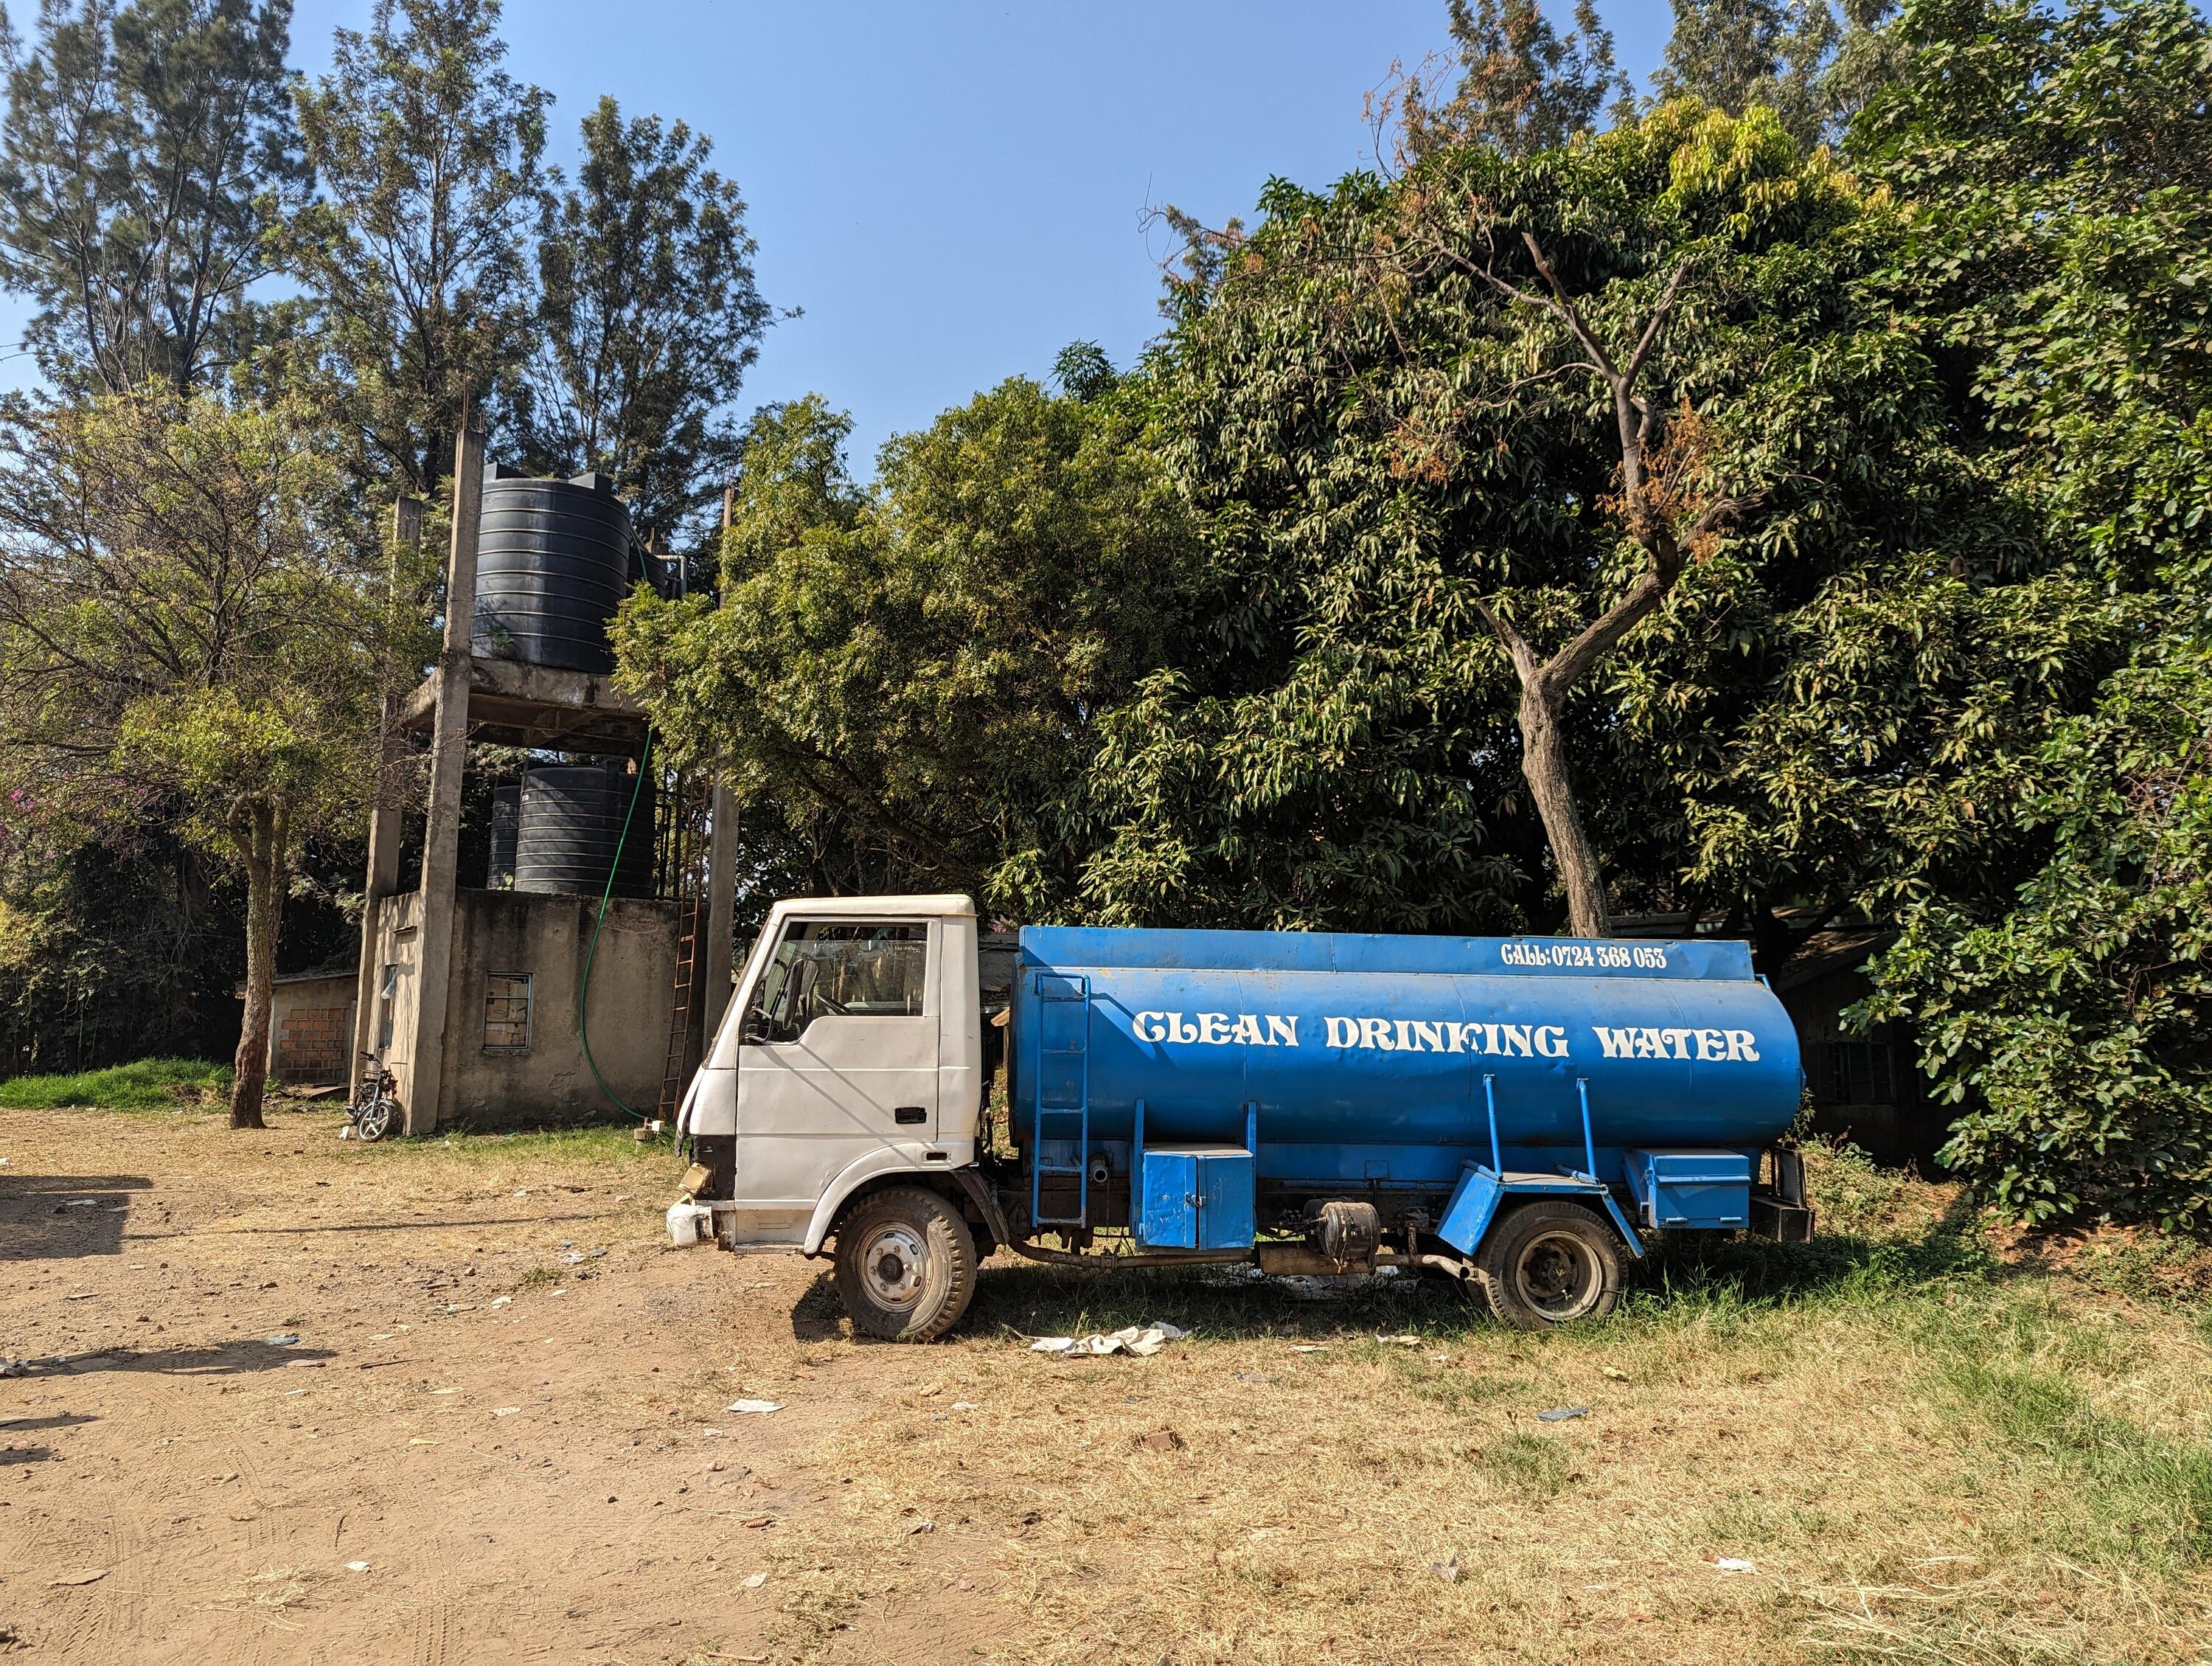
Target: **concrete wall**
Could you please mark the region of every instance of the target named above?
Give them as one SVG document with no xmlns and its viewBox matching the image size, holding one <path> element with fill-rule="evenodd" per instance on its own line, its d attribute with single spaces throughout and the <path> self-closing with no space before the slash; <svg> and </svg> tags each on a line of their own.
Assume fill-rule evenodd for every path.
<svg viewBox="0 0 2212 1666">
<path fill-rule="evenodd" d="M 491 1128 L 542 1126 L 619 1115 L 592 1078 L 577 1022 L 577 997 L 599 906 L 598 898 L 465 890 L 458 893 L 444 1082 L 437 1126 Z M 648 1117 L 657 1104 L 672 1012 L 679 903 L 616 898 L 610 905 L 592 967 L 587 1018 L 592 1050 L 600 1077 L 630 1106 Z M 403 986 L 420 964 L 421 893 L 394 896 L 380 910 L 375 963 L 380 985 L 386 967 L 397 966 Z M 531 978 L 527 1047 L 487 1046 L 488 1000 L 494 997 L 493 978 Z M 397 1000 L 391 1045 L 378 1048 L 396 1075 L 412 1130 L 423 1130 L 410 1101 L 414 1039 L 409 1026 L 413 1001 Z M 370 1016 L 372 1044 L 380 1038 L 381 1008 Z"/>
</svg>

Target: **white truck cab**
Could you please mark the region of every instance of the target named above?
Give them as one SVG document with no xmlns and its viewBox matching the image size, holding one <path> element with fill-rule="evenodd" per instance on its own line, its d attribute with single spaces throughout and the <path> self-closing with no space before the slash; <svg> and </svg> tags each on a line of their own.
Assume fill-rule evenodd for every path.
<svg viewBox="0 0 2212 1666">
<path fill-rule="evenodd" d="M 817 1255 L 848 1198 L 890 1176 L 912 1175 L 926 1183 L 973 1166 L 985 1079 L 975 904 L 964 895 L 786 899 L 774 905 L 679 1116 L 678 1127 L 702 1152 L 727 1155 L 709 1186 L 718 1237 L 736 1250 L 793 1250 Z"/>
</svg>

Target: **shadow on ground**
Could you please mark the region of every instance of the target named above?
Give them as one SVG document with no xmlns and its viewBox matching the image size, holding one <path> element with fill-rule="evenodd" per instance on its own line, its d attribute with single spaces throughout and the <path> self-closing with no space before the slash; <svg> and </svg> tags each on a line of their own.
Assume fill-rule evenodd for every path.
<svg viewBox="0 0 2212 1666">
<path fill-rule="evenodd" d="M 307 1361 L 335 1359 L 334 1350 L 243 1341 L 209 1347 L 153 1349 L 121 1348 L 20 1362 L 21 1375 L 34 1377 L 74 1377 L 103 1371 L 142 1371 L 172 1376 L 216 1377 L 279 1369 Z"/>
<path fill-rule="evenodd" d="M 1208 1337 L 1333 1335 L 1352 1331 L 1452 1335 L 1496 1323 L 1481 1298 L 1453 1280 L 1400 1273 L 1346 1278 L 1270 1278 L 1243 1266 L 1087 1268 L 1037 1264 L 1001 1255 L 984 1268 L 962 1331 L 972 1336 L 999 1330 L 1029 1336 L 1081 1335 L 1161 1320 Z M 1973 1211 L 1961 1200 L 1922 1233 L 1889 1237 L 1839 1235 L 1799 1245 L 1702 1234 L 1655 1237 L 1644 1259 L 1629 1264 L 1620 1319 L 1665 1324 L 1723 1309 L 1733 1311 L 1893 1298 L 1942 1284 L 1994 1280 L 2002 1273 L 1972 1230 Z M 844 1316 L 832 1280 L 825 1272 L 793 1307 L 793 1332 L 798 1341 L 825 1341 L 844 1333 Z"/>
<path fill-rule="evenodd" d="M 139 1176 L 72 1176 L 10 1174 L 0 1175 L 0 1262 L 119 1254 L 123 1226 L 128 1214 L 131 1193 L 151 1189 L 151 1180 Z"/>
<path fill-rule="evenodd" d="M 1878 1237 L 1849 1233 L 1817 1236 L 1810 1244 L 1781 1244 L 1747 1237 L 1690 1233 L 1658 1236 L 1632 1269 L 1624 1306 L 1638 1314 L 1659 1318 L 1670 1309 L 1747 1308 L 1894 1298 L 1941 1285 L 1996 1280 L 2008 1275 L 1976 1229 L 1977 1211 L 1962 1192 L 1923 1231 Z"/>
</svg>

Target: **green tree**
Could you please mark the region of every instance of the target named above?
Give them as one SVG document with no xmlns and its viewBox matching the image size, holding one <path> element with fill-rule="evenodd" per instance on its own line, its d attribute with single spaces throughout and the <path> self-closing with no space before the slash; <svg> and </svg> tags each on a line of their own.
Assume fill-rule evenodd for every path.
<svg viewBox="0 0 2212 1666">
<path fill-rule="evenodd" d="M 1066 815 L 1095 745 L 1097 723 L 1188 624 L 1188 576 L 1198 564 L 1183 517 L 1144 437 L 1144 412 L 1127 389 L 1084 403 L 1018 378 L 884 447 L 874 489 L 857 489 L 839 460 L 848 423 L 812 399 L 763 412 L 749 435 L 719 607 L 634 596 L 616 626 L 622 681 L 643 701 L 676 758 L 722 757 L 748 807 L 763 806 L 803 844 L 819 882 L 838 890 L 969 888 L 987 909 L 1034 920 L 1066 909 L 1082 851 Z"/>
<path fill-rule="evenodd" d="M 33 46 L 26 52 L 0 19 L 9 103 L 0 137 L 0 281 L 36 306 L 27 337 L 46 376 L 66 389 L 115 393 L 153 386 L 185 390 L 221 377 L 260 337 L 264 310 L 249 292 L 270 271 L 268 232 L 298 211 L 308 190 L 284 71 L 291 0 L 43 0 Z"/>
<path fill-rule="evenodd" d="M 1887 211 L 1824 157 L 1804 158 L 1767 112 L 1735 119 L 1685 103 L 1561 149 L 1516 159 L 1484 144 L 1438 153 L 1396 182 L 1352 177 L 1326 198 L 1273 187 L 1259 231 L 1224 252 L 1220 277 L 1171 336 L 1164 395 L 1175 463 L 1222 559 L 1214 638 L 1194 648 L 1111 723 L 1094 787 L 1103 839 L 1085 893 L 1104 919 L 1428 930 L 1549 926 L 1557 893 L 1577 933 L 1607 931 L 1608 865 L 1629 875 L 1628 901 L 1674 881 L 1684 853 L 1681 804 L 1665 748 L 1711 741 L 1761 685 L 1744 652 L 1748 637 L 1832 563 L 1863 558 L 1852 482 L 1911 424 L 1922 365 L 1897 363 L 1846 288 Z M 1640 733 L 1616 715 L 1624 694 L 1664 733 Z M 1600 781 L 1595 825 L 1573 787 Z"/>
<path fill-rule="evenodd" d="M 1575 0 L 1573 26 L 1562 37 L 1534 0 L 1448 0 L 1449 27 L 1453 44 L 1449 64 L 1440 75 L 1409 76 L 1396 90 L 1403 150 L 1415 161 L 1438 149 L 1471 143 L 1487 143 L 1515 156 L 1557 147 L 1575 134 L 1595 128 L 1601 113 L 1623 120 L 1633 117 L 1633 83 L 1614 64 L 1613 39 L 1590 0 Z"/>
<path fill-rule="evenodd" d="M 337 29 L 331 72 L 297 91 L 299 124 L 324 199 L 291 224 L 285 244 L 289 266 L 318 308 L 319 330 L 312 339 L 367 448 L 362 466 L 426 497 L 449 468 L 465 409 L 487 404 L 523 356 L 530 314 L 526 240 L 538 198 L 547 94 L 505 73 L 497 0 L 378 0 L 367 33 Z"/>
<path fill-rule="evenodd" d="M 1893 0 L 1673 0 L 1674 21 L 1664 61 L 1653 78 L 1660 99 L 1686 96 L 1735 114 L 1758 104 L 1773 110 L 1801 144 L 1839 138 L 1849 118 L 1898 72 L 1900 59 L 1896 44 L 1885 26 L 1897 7 Z"/>
<path fill-rule="evenodd" d="M 743 201 L 737 186 L 708 167 L 712 143 L 679 122 L 665 129 L 657 116 L 624 120 L 613 99 L 604 99 L 581 125 L 585 151 L 578 186 L 545 202 L 538 231 L 538 346 L 519 396 L 524 450 L 542 467 L 564 475 L 592 469 L 611 476 L 630 502 L 634 526 L 647 548 L 665 551 L 736 465 L 738 434 L 726 415 L 754 359 L 769 313 L 756 288 Z"/>
<path fill-rule="evenodd" d="M 1873 1017 L 1909 1016 L 1919 1031 L 1939 1098 L 1961 1109 L 1942 1158 L 2010 1218 L 2036 1223 L 2100 1216 L 2203 1232 L 2212 1225 L 2212 630 L 2161 635 L 2104 687 L 2094 712 L 2061 723 L 2036 762 L 2051 784 L 2016 807 L 2007 831 L 2042 835 L 2051 853 L 1999 912 L 1933 897 L 1911 913 L 1905 933 L 1879 964 Z"/>
<path fill-rule="evenodd" d="M 1905 935 L 1879 964 L 1871 1017 L 1909 1016 L 1919 1027 L 1939 1094 L 1963 1110 L 1944 1159 L 2011 1214 L 2036 1220 L 2100 1214 L 2212 1228 L 2212 1050 L 2205 1043 L 2207 868 L 2212 860 L 2212 27 L 2184 0 L 2045 6 L 1992 0 L 1942 0 L 1910 6 L 1898 27 L 1911 72 L 1854 127 L 1854 146 L 1913 200 L 1910 237 L 1881 278 L 1899 322 L 1945 364 L 1954 428 L 1971 448 L 1993 513 L 2040 565 L 2033 579 L 2012 584 L 1978 562 L 1917 581 L 1923 599 L 1949 590 L 1951 611 L 1979 610 L 2007 588 L 2043 598 L 2034 619 L 1988 621 L 1986 657 L 2021 668 L 2070 666 L 2023 721 L 1995 674 L 1942 737 L 1948 752 L 1978 764 L 1928 771 L 1911 815 L 1889 812 L 1901 849 L 1972 842 L 1987 854 L 1990 883 L 1970 886 L 1899 864 Z M 1840 647 L 1829 657 L 1864 729 L 1917 720 L 1909 702 L 1871 694 Z M 1747 775 L 1824 765 L 1802 738 L 1745 757 Z M 1864 611 L 1896 640 L 1910 603 L 1869 598 Z"/>
<path fill-rule="evenodd" d="M 31 831 L 90 833 L 159 817 L 196 846 L 234 863 L 246 884 L 246 1006 L 231 1113 L 234 1127 L 259 1127 L 277 933 L 286 885 L 308 836 L 357 809 L 358 787 L 378 746 L 378 587 L 346 532 L 343 496 L 323 436 L 278 411 L 227 407 L 214 399 L 122 396 L 87 404 L 10 413 L 0 485 L 0 757 L 13 821 Z"/>
<path fill-rule="evenodd" d="M 1096 341 L 1077 341 L 1062 349 L 1055 357 L 1053 376 L 1064 392 L 1087 404 L 1112 392 L 1120 384 L 1121 378 L 1106 353 Z"/>
<path fill-rule="evenodd" d="M 50 837 L 12 826 L 18 815 L 0 806 L 0 1072 L 74 1071 L 153 1055 L 198 1052 L 210 1019 L 228 1012 L 239 972 L 229 952 L 242 937 L 242 924 L 206 860 L 155 818 L 104 831 L 101 838 Z"/>
</svg>

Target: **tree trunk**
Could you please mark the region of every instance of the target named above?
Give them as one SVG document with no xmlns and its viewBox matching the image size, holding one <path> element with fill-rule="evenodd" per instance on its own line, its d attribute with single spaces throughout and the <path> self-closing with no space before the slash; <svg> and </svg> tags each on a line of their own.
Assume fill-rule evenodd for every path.
<svg viewBox="0 0 2212 1666">
<path fill-rule="evenodd" d="M 1571 934 L 1593 939 L 1611 934 L 1602 870 L 1582 821 L 1569 775 L 1560 721 L 1568 690 L 1615 649 L 1629 630 L 1659 605 L 1684 569 L 1685 552 L 1730 520 L 1743 503 L 1726 497 L 1710 502 L 1683 533 L 1652 500 L 1647 467 L 1654 432 L 1654 410 L 1633 391 L 1692 266 L 1690 258 L 1679 261 L 1625 363 L 1617 362 L 1571 299 L 1532 232 L 1521 238 L 1547 289 L 1529 291 L 1447 248 L 1445 256 L 1513 301 L 1550 312 L 1584 350 L 1580 366 L 1601 380 L 1612 396 L 1620 452 L 1620 520 L 1650 559 L 1647 569 L 1630 589 L 1547 660 L 1540 661 L 1509 619 L 1482 600 L 1476 605 L 1511 657 L 1522 690 L 1518 718 L 1522 740 L 1522 769 L 1542 820 L 1566 899 Z"/>
<path fill-rule="evenodd" d="M 256 806 L 247 812 L 249 825 L 240 842 L 244 854 L 247 882 L 246 965 L 241 1034 L 235 1056 L 230 1124 L 234 1130 L 264 1128 L 263 1107 L 269 1063 L 273 995 L 274 962 L 282 899 L 278 891 L 283 866 L 277 815 L 264 806 Z"/>
<path fill-rule="evenodd" d="M 1554 700 L 1547 678 L 1540 676 L 1524 682 L 1517 715 L 1522 742 L 1522 768 L 1544 827 L 1559 872 L 1568 909 L 1570 934 L 1582 938 L 1604 938 L 1611 933 L 1602 868 L 1587 835 L 1571 781 L 1560 719 L 1565 690 Z"/>
</svg>

